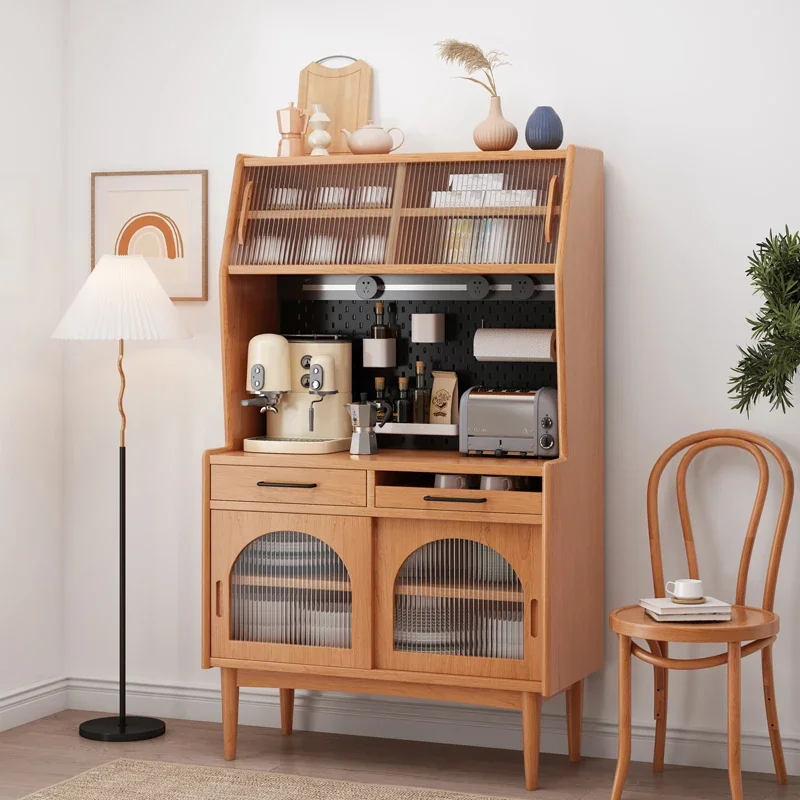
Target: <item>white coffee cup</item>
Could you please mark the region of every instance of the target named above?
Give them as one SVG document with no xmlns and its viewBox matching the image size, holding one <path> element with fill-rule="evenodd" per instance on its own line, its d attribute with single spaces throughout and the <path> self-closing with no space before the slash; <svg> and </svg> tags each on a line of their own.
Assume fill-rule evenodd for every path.
<svg viewBox="0 0 800 800">
<path fill-rule="evenodd" d="M 435 488 L 448 489 L 464 489 L 468 488 L 468 478 L 466 475 L 456 474 L 437 474 L 435 477 Z"/>
<path fill-rule="evenodd" d="M 696 579 L 678 579 L 676 580 L 667 582 L 665 588 L 667 594 L 676 598 L 688 600 L 698 599 L 704 597 L 702 580 Z M 672 584 L 673 590 L 669 589 Z"/>
<path fill-rule="evenodd" d="M 481 476 L 480 487 L 483 490 L 490 490 L 511 491 L 515 490 L 514 479 L 510 477 L 487 475 Z"/>
</svg>

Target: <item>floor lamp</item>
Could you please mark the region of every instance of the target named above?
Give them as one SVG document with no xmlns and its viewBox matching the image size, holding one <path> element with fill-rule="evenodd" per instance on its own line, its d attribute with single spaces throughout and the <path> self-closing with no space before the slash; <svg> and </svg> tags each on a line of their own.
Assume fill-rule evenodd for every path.
<svg viewBox="0 0 800 800">
<path fill-rule="evenodd" d="M 105 256 L 100 259 L 54 332 L 53 338 L 76 340 L 117 340 L 119 344 L 117 364 L 120 380 L 118 407 L 121 422 L 119 454 L 119 716 L 92 719 L 81 724 L 79 730 L 83 738 L 112 742 L 136 741 L 158 737 L 165 732 L 165 722 L 152 718 L 126 715 L 126 450 L 125 439 L 126 419 L 123 403 L 126 381 L 123 369 L 124 341 L 186 338 L 190 335 L 183 326 L 169 297 L 142 256 Z"/>
</svg>

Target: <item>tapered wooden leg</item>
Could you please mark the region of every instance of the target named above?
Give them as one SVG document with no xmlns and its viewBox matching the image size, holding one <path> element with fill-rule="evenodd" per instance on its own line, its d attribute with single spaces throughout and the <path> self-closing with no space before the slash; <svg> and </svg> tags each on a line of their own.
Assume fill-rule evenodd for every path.
<svg viewBox="0 0 800 800">
<path fill-rule="evenodd" d="M 239 688 L 237 682 L 237 669 L 221 668 L 222 709 L 223 735 L 225 760 L 234 760 L 236 755 L 238 728 L 239 698 Z"/>
<path fill-rule="evenodd" d="M 662 772 L 664 768 L 667 724 L 669 670 L 654 666 L 654 718 L 656 723 L 653 765 L 654 772 Z M 650 642 L 651 646 L 658 648 L 652 652 L 664 657 L 668 657 L 668 642 Z"/>
<path fill-rule="evenodd" d="M 569 762 L 576 763 L 580 762 L 583 706 L 583 699 L 584 681 L 580 680 L 570 686 L 566 691 L 566 709 L 568 742 Z"/>
<path fill-rule="evenodd" d="M 293 720 L 295 689 L 280 689 L 281 733 L 285 736 L 290 736 L 293 731 Z"/>
<path fill-rule="evenodd" d="M 538 788 L 538 778 L 540 743 L 541 711 L 542 694 L 525 692 L 522 696 L 523 753 L 524 759 L 525 781 L 527 790 L 534 790 Z"/>
<path fill-rule="evenodd" d="M 618 735 L 619 739 L 617 764 L 611 796 L 611 800 L 621 800 L 624 784 L 626 779 L 631 756 L 631 638 L 618 633 Z"/>
<path fill-rule="evenodd" d="M 727 694 L 728 716 L 728 770 L 732 800 L 743 800 L 743 791 L 741 771 L 741 648 L 739 643 L 729 643 L 728 648 L 728 690 Z"/>
<path fill-rule="evenodd" d="M 775 691 L 772 652 L 771 645 L 762 650 L 762 669 L 764 693 L 769 734 L 778 784 L 788 784 L 788 779 L 780 734 L 777 707 L 775 696 Z"/>
</svg>

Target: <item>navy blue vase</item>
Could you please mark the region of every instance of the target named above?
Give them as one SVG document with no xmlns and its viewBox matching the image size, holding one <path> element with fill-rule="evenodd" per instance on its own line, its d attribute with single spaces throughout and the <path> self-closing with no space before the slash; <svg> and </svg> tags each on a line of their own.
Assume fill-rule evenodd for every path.
<svg viewBox="0 0 800 800">
<path fill-rule="evenodd" d="M 543 106 L 536 108 L 528 119 L 525 130 L 525 138 L 529 147 L 534 150 L 547 149 L 556 149 L 561 145 L 563 138 L 563 126 L 561 120 L 552 107 Z"/>
</svg>

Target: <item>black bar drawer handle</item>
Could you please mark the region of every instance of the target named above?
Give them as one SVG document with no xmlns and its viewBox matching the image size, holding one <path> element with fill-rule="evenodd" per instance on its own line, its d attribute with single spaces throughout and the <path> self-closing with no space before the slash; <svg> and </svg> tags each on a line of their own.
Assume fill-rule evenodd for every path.
<svg viewBox="0 0 800 800">
<path fill-rule="evenodd" d="M 318 487 L 316 483 L 302 483 L 280 482 L 275 482 L 259 481 L 256 485 L 260 487 L 279 488 L 313 489 Z"/>
<path fill-rule="evenodd" d="M 448 497 L 440 496 L 433 496 L 427 495 L 422 499 L 429 502 L 443 502 L 466 503 L 478 504 L 487 502 L 487 498 Z"/>
</svg>

